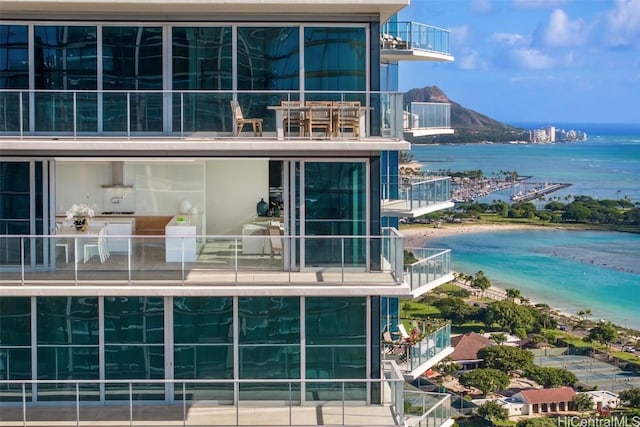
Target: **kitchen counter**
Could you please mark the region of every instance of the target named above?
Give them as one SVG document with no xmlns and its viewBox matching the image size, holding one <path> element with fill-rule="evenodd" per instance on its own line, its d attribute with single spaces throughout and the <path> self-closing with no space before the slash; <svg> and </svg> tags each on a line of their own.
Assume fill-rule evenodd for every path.
<svg viewBox="0 0 640 427">
<path fill-rule="evenodd" d="M 165 258 L 166 262 L 195 262 L 197 257 L 196 250 L 196 225 L 188 222 L 188 216 L 179 215 L 171 218 L 165 227 Z M 181 222 L 176 220 L 181 217 L 187 221 Z"/>
</svg>

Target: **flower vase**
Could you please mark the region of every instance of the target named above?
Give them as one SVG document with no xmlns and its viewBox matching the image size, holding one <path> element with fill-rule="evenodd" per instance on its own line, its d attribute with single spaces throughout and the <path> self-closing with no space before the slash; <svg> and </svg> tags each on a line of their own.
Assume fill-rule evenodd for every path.
<svg viewBox="0 0 640 427">
<path fill-rule="evenodd" d="M 75 218 L 74 221 L 74 225 L 76 230 L 79 231 L 86 231 L 88 224 L 86 218 L 82 217 L 84 218 Z"/>
</svg>

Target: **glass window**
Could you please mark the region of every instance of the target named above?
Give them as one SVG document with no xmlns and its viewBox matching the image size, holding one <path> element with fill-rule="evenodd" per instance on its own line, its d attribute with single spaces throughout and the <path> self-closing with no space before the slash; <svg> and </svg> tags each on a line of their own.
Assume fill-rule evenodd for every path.
<svg viewBox="0 0 640 427">
<path fill-rule="evenodd" d="M 359 236 L 366 235 L 366 166 L 364 162 L 342 162 L 338 163 L 318 162 L 305 162 L 305 170 L 305 237 L 306 265 L 338 265 L 363 266 L 366 260 L 366 241 L 361 238 L 315 238 L 311 236 Z"/>
<path fill-rule="evenodd" d="M 0 302 L 0 379 L 4 380 L 31 379 L 31 305 L 29 297 L 1 297 Z M 0 389 L 0 402 L 18 402 L 22 400 L 22 385 L 16 384 L 14 385 L 3 385 Z M 31 401 L 31 386 L 26 384 L 27 399 Z"/>
<path fill-rule="evenodd" d="M 229 104 L 231 93 L 198 92 L 203 89 L 210 90 L 232 90 L 232 33 L 230 27 L 173 27 L 172 32 L 172 40 L 173 90 L 185 90 L 173 95 L 173 129 L 187 131 L 224 131 L 225 121 L 231 126 Z"/>
<path fill-rule="evenodd" d="M 0 89 L 6 89 L 17 88 L 26 89 L 29 87 L 28 70 L 29 63 L 28 52 L 28 27 L 25 25 L 0 25 Z"/>
<path fill-rule="evenodd" d="M 162 297 L 104 297 L 105 347 L 105 379 L 164 379 L 164 306 Z M 134 399 L 151 400 L 155 399 L 164 400 L 164 387 L 160 385 L 149 385 L 139 384 L 133 386 L 134 392 Z M 119 400 L 128 399 L 129 393 L 128 385 L 106 385 L 107 400 Z"/>
<path fill-rule="evenodd" d="M 105 90 L 115 92 L 104 95 L 104 131 L 160 132 L 163 130 L 163 102 L 161 89 L 163 80 L 162 27 L 103 27 L 103 86 Z"/>
<path fill-rule="evenodd" d="M 366 299 L 358 297 L 350 298 L 307 297 L 305 301 L 306 355 L 306 378 L 311 379 L 318 378 L 362 379 L 366 378 L 367 347 L 366 342 L 367 331 L 366 322 Z M 365 398 L 366 383 L 350 383 L 309 383 L 307 389 L 307 400 L 342 400 L 344 391 L 346 400 L 360 400 Z"/>
<path fill-rule="evenodd" d="M 237 83 L 239 91 L 281 91 L 276 94 L 269 95 L 265 93 L 256 97 L 256 93 L 246 94 L 239 94 L 238 99 L 242 107 L 244 116 L 264 118 L 264 128 L 270 130 L 275 129 L 275 115 L 270 111 L 266 109 L 266 105 L 279 105 L 281 100 L 291 96 L 288 91 L 300 90 L 299 27 L 240 27 L 237 31 L 237 64 L 238 70 Z"/>
<path fill-rule="evenodd" d="M 310 91 L 317 90 L 339 90 L 362 91 L 366 90 L 366 33 L 365 28 L 333 27 L 306 27 L 304 34 L 305 89 Z"/>
<path fill-rule="evenodd" d="M 26 25 L 0 25 L 0 89 L 29 89 L 29 82 L 28 33 Z M 0 115 L 3 119 L 0 123 L 0 132 L 20 132 L 20 112 L 22 108 L 23 114 L 23 130 L 28 129 L 28 116 L 29 112 L 28 93 L 22 93 L 22 107 L 20 105 L 21 97 L 19 92 L 0 92 Z"/>
<path fill-rule="evenodd" d="M 224 379 L 233 378 L 233 311 L 232 298 L 174 297 L 173 303 L 174 321 L 174 378 L 179 379 Z M 194 394 L 198 394 L 198 399 L 219 400 L 233 400 L 233 384 L 190 384 L 186 382 L 183 390 L 181 383 L 176 386 L 175 398 L 179 400 L 183 398 L 183 391 L 187 393 L 186 398 L 190 399 Z"/>
<path fill-rule="evenodd" d="M 300 306 L 298 297 L 241 297 L 239 301 L 239 330 L 240 378 L 300 378 L 299 364 L 300 342 Z"/>
<path fill-rule="evenodd" d="M 75 97 L 71 90 L 97 90 L 97 38 L 95 26 L 35 26 L 34 31 L 34 74 L 35 88 L 53 90 L 49 92 L 36 92 L 36 131 L 60 131 L 73 132 L 75 127 L 76 131 L 97 131 L 97 95 L 93 93 L 77 93 Z M 74 124 L 74 108 L 77 108 Z"/>
</svg>

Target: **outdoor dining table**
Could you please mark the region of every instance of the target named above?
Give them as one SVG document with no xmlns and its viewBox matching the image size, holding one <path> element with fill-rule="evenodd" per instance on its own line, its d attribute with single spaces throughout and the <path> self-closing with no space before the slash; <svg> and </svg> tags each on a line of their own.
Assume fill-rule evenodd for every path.
<svg viewBox="0 0 640 427">
<path fill-rule="evenodd" d="M 372 107 L 363 106 L 357 107 L 350 106 L 346 107 L 336 105 L 332 106 L 314 105 L 271 105 L 266 108 L 275 112 L 276 128 L 276 136 L 278 140 L 284 140 L 285 132 L 284 116 L 285 112 L 296 112 L 301 114 L 306 120 L 306 127 L 308 131 L 306 136 L 312 140 L 313 118 L 312 111 L 329 111 L 329 116 L 332 117 L 334 113 L 341 109 L 358 109 L 359 117 L 360 135 L 365 135 L 366 117 L 366 112 L 372 110 Z M 329 136 L 339 136 L 339 129 L 332 129 Z"/>
</svg>

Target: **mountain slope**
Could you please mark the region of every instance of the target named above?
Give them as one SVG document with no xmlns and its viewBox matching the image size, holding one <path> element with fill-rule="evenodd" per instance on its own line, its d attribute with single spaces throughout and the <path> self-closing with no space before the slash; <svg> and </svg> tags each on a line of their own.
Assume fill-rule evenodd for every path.
<svg viewBox="0 0 640 427">
<path fill-rule="evenodd" d="M 444 92 L 436 86 L 427 86 L 429 87 L 411 89 L 403 95 L 405 104 L 411 102 L 449 102 L 451 105 L 451 126 L 455 131 L 455 135 L 444 135 L 433 137 L 423 138 L 414 138 L 415 142 L 429 141 L 446 142 L 477 142 L 488 140 L 499 142 L 507 141 L 521 138 L 525 130 L 507 125 L 475 111 L 464 107 L 458 103 L 450 100 Z"/>
</svg>

